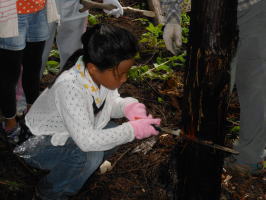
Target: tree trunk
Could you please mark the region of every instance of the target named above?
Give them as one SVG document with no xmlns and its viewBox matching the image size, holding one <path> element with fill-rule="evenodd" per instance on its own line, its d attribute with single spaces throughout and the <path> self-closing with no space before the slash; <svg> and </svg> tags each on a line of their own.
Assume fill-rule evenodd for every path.
<svg viewBox="0 0 266 200">
<path fill-rule="evenodd" d="M 217 144 L 224 145 L 224 140 L 225 136 L 224 127 L 228 105 L 230 81 L 230 63 L 235 53 L 237 41 L 237 0 L 192 0 L 190 36 L 189 40 L 188 53 L 187 70 L 185 78 L 185 83 L 183 113 L 183 129 L 184 133 L 191 138 L 195 137 L 199 139 L 212 141 Z M 169 177 L 168 192 L 170 199 L 187 200 L 216 200 L 220 198 L 221 184 L 221 177 L 223 162 L 223 153 L 219 151 L 192 142 L 187 139 L 178 144 L 173 152 L 169 165 Z"/>
</svg>

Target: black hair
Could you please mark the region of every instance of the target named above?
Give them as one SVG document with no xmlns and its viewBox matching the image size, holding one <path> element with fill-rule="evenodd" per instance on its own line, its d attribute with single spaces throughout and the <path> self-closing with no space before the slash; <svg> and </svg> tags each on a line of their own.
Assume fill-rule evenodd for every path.
<svg viewBox="0 0 266 200">
<path fill-rule="evenodd" d="M 97 24 L 92 27 L 88 28 L 81 38 L 83 49 L 78 50 L 69 58 L 61 71 L 56 78 L 65 71 L 73 67 L 77 61 L 80 56 L 83 55 L 83 61 L 85 66 L 89 63 L 93 64 L 101 71 L 117 67 L 121 61 L 129 59 L 134 57 L 138 51 L 138 45 L 137 40 L 131 32 L 123 28 L 117 26 L 106 24 Z M 56 80 L 55 79 L 49 87 L 51 87 Z"/>
</svg>

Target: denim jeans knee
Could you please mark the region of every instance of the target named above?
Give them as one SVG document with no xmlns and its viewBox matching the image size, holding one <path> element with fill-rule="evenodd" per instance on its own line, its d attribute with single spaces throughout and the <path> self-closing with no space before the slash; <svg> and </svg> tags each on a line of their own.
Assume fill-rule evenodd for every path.
<svg viewBox="0 0 266 200">
<path fill-rule="evenodd" d="M 99 166 L 102 162 L 104 153 L 102 152 L 84 152 L 80 150 L 78 146 L 76 146 L 73 140 L 69 139 L 66 145 L 63 146 L 67 148 L 59 150 L 63 152 L 57 152 L 61 156 L 60 161 L 57 161 L 55 166 L 51 170 L 50 168 L 50 173 L 41 180 L 38 185 L 38 190 L 43 199 L 47 199 L 51 200 L 56 199 L 56 200 L 61 199 L 65 199 L 69 196 L 71 196 L 77 193 L 87 180 Z"/>
</svg>

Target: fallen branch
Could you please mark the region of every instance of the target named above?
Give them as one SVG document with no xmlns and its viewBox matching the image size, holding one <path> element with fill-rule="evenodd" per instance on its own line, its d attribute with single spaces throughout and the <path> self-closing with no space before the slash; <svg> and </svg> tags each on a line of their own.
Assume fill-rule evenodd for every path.
<svg viewBox="0 0 266 200">
<path fill-rule="evenodd" d="M 123 7 L 124 11 L 127 11 L 141 14 L 148 17 L 152 17 L 152 18 L 156 16 L 154 12 L 152 11 L 139 9 L 130 7 Z"/>
</svg>

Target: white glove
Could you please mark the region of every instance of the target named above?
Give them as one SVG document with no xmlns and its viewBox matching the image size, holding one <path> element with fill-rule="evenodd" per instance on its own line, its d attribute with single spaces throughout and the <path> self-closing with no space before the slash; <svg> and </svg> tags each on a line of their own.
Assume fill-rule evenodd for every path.
<svg viewBox="0 0 266 200">
<path fill-rule="evenodd" d="M 163 38 L 167 49 L 175 55 L 177 53 L 177 49 L 182 46 L 182 30 L 181 26 L 177 23 L 167 23 L 164 29 Z"/>
<path fill-rule="evenodd" d="M 123 9 L 121 5 L 118 1 L 119 0 L 103 0 L 103 3 L 110 4 L 111 4 L 117 7 L 118 8 L 108 11 L 110 10 L 105 10 L 104 8 L 104 12 L 108 14 L 108 15 L 112 15 L 116 17 L 117 18 L 123 15 Z"/>
</svg>

